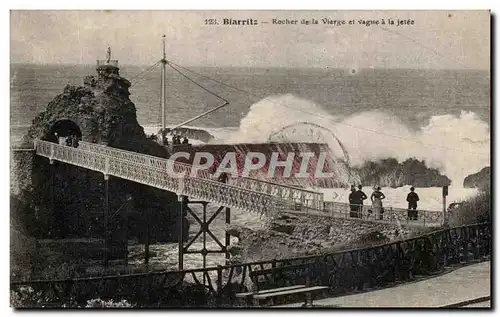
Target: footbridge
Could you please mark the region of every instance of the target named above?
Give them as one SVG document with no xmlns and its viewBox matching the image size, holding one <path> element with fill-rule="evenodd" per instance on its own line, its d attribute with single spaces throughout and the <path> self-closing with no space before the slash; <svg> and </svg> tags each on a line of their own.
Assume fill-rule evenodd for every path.
<svg viewBox="0 0 500 317">
<path fill-rule="evenodd" d="M 103 173 L 105 177 L 112 176 L 173 192 L 179 195 L 214 203 L 229 207 L 271 216 L 278 210 L 294 209 L 296 205 L 318 210 L 323 206 L 323 194 L 307 190 L 249 178 L 240 178 L 236 180 L 230 180 L 227 184 L 216 181 L 208 171 L 197 169 L 191 165 L 163 158 L 119 149 L 92 143 L 80 142 L 77 148 L 58 144 L 46 141 L 35 140 L 36 155 L 47 157 L 51 161 L 59 161 Z"/>
<path fill-rule="evenodd" d="M 198 169 L 191 165 L 167 159 L 130 151 L 123 150 L 99 144 L 84 142 L 80 142 L 77 148 L 40 140 L 35 140 L 36 155 L 47 157 L 51 161 L 59 161 L 103 173 L 106 180 L 109 175 L 173 192 L 179 195 L 246 211 L 272 217 L 281 212 L 327 216 L 338 218 L 349 218 L 349 204 L 324 201 L 323 193 L 246 177 L 230 178 L 228 183 L 222 183 L 213 179 L 213 175 L 206 170 Z M 443 211 L 435 211 L 419 210 L 420 217 L 418 221 L 409 221 L 406 209 L 388 207 L 384 208 L 386 212 L 382 219 L 376 219 L 370 213 L 369 206 L 363 206 L 363 215 L 356 219 L 363 221 L 403 224 L 418 226 L 434 226 L 441 225 L 444 221 Z"/>
</svg>

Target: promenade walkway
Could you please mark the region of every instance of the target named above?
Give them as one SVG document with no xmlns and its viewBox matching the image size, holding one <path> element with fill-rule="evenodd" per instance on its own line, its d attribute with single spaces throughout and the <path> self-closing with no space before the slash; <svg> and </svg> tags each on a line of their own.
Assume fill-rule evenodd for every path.
<svg viewBox="0 0 500 317">
<path fill-rule="evenodd" d="M 414 307 L 419 308 L 431 307 L 436 308 L 454 304 L 482 297 L 490 296 L 490 281 L 491 277 L 490 268 L 490 261 L 487 261 L 463 267 L 442 275 L 424 280 L 384 289 L 352 295 L 323 299 L 314 301 L 314 306 L 323 307 L 341 307 L 357 308 L 361 307 L 376 308 L 387 308 L 391 307 L 406 308 Z M 488 307 L 492 302 L 483 302 L 463 306 L 466 307 Z M 303 303 L 295 303 L 275 307 L 300 307 Z"/>
</svg>

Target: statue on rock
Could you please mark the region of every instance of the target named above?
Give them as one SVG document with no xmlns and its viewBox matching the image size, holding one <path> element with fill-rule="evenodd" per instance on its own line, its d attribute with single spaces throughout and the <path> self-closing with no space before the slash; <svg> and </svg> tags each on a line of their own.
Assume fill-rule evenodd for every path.
<svg viewBox="0 0 500 317">
<path fill-rule="evenodd" d="M 108 47 L 106 53 L 106 64 L 109 64 L 111 59 L 111 49 L 112 48 Z"/>
</svg>

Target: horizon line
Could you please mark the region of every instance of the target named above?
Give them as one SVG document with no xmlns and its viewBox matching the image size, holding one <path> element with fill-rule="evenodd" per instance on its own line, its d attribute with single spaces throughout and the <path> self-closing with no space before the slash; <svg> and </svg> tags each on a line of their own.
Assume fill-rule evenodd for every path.
<svg viewBox="0 0 500 317">
<path fill-rule="evenodd" d="M 242 66 L 223 65 L 219 66 L 197 65 L 183 65 L 183 67 L 204 68 L 233 68 L 268 69 L 338 69 L 343 70 L 347 69 L 368 70 L 426 70 L 443 71 L 441 70 L 468 71 L 489 71 L 491 74 L 491 68 L 430 68 L 422 67 L 418 68 L 414 67 L 362 67 L 358 68 L 350 67 L 341 67 L 319 66 L 246 66 L 240 65 Z M 87 66 L 92 67 L 96 64 L 84 63 L 47 63 L 25 62 L 10 62 L 10 65 L 24 65 L 47 66 Z M 154 64 L 134 64 L 124 63 L 119 66 L 119 68 L 126 67 L 148 67 Z"/>
</svg>

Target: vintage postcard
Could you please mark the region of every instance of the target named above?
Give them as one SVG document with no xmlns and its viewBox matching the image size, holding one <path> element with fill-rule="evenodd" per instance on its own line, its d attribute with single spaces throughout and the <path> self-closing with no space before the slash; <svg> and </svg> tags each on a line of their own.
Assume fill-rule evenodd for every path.
<svg viewBox="0 0 500 317">
<path fill-rule="evenodd" d="M 490 264 L 492 248 L 491 173 L 490 10 L 462 11 L 29 11 L 10 11 L 10 165 L 10 288 L 12 308 L 60 308 L 119 307 L 142 308 L 207 307 L 384 308 L 491 307 Z"/>
</svg>

